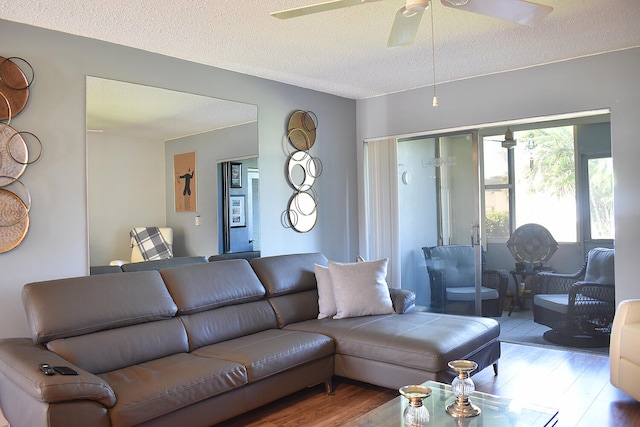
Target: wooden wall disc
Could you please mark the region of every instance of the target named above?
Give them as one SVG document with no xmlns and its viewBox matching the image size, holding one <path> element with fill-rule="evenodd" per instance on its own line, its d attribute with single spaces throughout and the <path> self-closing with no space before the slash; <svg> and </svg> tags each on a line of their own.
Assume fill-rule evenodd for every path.
<svg viewBox="0 0 640 427">
<path fill-rule="evenodd" d="M 8 190 L 0 189 L 0 223 L 13 224 L 8 226 L 0 226 L 0 253 L 8 252 L 18 246 L 25 239 L 29 226 L 29 216 L 27 212 L 27 207 L 23 201 L 16 195 Z"/>
<path fill-rule="evenodd" d="M 305 151 L 310 149 L 314 145 L 316 138 L 316 125 L 311 114 L 309 112 L 298 110 L 291 115 L 288 126 L 288 136 L 291 143 L 297 150 Z"/>
<path fill-rule="evenodd" d="M 0 120 L 6 120 L 19 114 L 26 107 L 30 92 L 28 79 L 19 66 L 9 59 L 0 56 L 0 93 L 5 96 L 0 98 Z M 9 114 L 9 109 L 6 103 L 9 102 L 11 114 Z"/>
<path fill-rule="evenodd" d="M 20 177 L 24 172 L 28 163 L 28 149 L 23 137 L 14 129 L 10 126 L 6 125 L 0 125 L 0 187 L 10 184 L 16 179 Z M 11 142 L 11 150 L 10 152 L 8 144 Z"/>
</svg>

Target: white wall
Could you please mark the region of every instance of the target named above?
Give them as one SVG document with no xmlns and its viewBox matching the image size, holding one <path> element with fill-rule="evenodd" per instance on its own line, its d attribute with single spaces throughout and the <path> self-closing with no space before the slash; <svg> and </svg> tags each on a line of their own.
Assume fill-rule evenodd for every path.
<svg viewBox="0 0 640 427">
<path fill-rule="evenodd" d="M 439 108 L 431 107 L 432 89 L 423 88 L 357 102 L 357 124 L 358 176 L 362 176 L 362 140 L 369 138 L 411 134 L 463 127 L 475 127 L 488 123 L 609 108 L 611 112 L 612 151 L 614 166 L 614 179 L 616 236 L 616 299 L 640 298 L 640 288 L 637 284 L 636 252 L 640 236 L 640 198 L 638 194 L 640 147 L 637 141 L 640 130 L 640 88 L 636 71 L 640 68 L 640 47 L 623 51 L 593 56 L 526 69 L 438 85 Z M 363 189 L 361 178 L 357 188 Z M 364 204 L 361 196 L 359 206 Z M 360 224 L 360 233 L 365 232 Z"/>
<path fill-rule="evenodd" d="M 89 211 L 89 236 L 90 266 L 107 265 L 113 260 L 130 260 L 131 254 L 129 231 L 134 227 L 145 226 L 158 226 L 162 227 L 166 225 L 165 207 L 165 190 L 164 145 L 162 141 L 94 133 L 87 133 L 87 151 L 88 185 L 91 190 L 88 195 Z"/>
<path fill-rule="evenodd" d="M 341 261 L 353 259 L 357 253 L 356 184 L 355 101 L 130 48 L 0 20 L 0 56 L 23 56 L 33 67 L 36 75 L 27 108 L 10 123 L 19 130 L 33 132 L 42 140 L 44 151 L 39 162 L 28 167 L 22 180 L 30 189 L 33 202 L 30 214 L 31 225 L 25 240 L 16 249 L 0 255 L 0 337 L 25 336 L 28 330 L 21 299 L 21 287 L 28 282 L 88 274 L 88 249 L 85 122 L 85 77 L 89 75 L 249 103 L 258 107 L 262 252 L 266 255 L 296 252 L 323 251 L 329 258 Z M 301 234 L 281 226 L 280 217 L 292 193 L 284 177 L 286 154 L 282 144 L 289 115 L 297 109 L 314 111 L 319 120 L 316 144 L 311 151 L 323 161 L 324 171 L 317 184 L 320 199 L 318 225 L 309 233 Z"/>
</svg>

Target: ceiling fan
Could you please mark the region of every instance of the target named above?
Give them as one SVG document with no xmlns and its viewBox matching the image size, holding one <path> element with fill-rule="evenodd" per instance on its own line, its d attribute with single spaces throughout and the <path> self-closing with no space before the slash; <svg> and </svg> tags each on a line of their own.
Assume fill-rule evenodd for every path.
<svg viewBox="0 0 640 427">
<path fill-rule="evenodd" d="M 467 11 L 483 15 L 502 19 L 519 24 L 531 26 L 536 24 L 550 13 L 554 9 L 549 6 L 533 3 L 523 0 L 440 0 L 443 6 Z M 417 33 L 424 10 L 429 7 L 430 0 L 405 0 L 405 5 L 396 12 L 388 42 L 388 47 L 393 47 L 412 44 Z M 333 0 L 271 13 L 276 18 L 285 19 L 323 12 L 331 10 L 373 2 L 382 0 Z"/>
<path fill-rule="evenodd" d="M 489 139 L 492 141 L 501 142 L 502 147 L 506 149 L 510 149 L 516 146 L 518 140 L 514 139 L 513 132 L 510 127 L 508 127 L 505 133 L 504 138 L 503 140 L 497 140 Z"/>
</svg>

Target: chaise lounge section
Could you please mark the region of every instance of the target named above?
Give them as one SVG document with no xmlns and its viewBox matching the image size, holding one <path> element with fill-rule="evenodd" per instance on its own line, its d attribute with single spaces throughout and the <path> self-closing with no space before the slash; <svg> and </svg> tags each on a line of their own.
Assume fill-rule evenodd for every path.
<svg viewBox="0 0 640 427">
<path fill-rule="evenodd" d="M 11 426 L 171 426 L 175 425 L 210 426 L 312 385 L 324 383 L 329 391 L 333 374 L 388 387 L 434 379 L 451 379 L 445 365 L 450 359 L 471 358 L 482 368 L 496 363 L 500 355 L 499 327 L 495 320 L 412 312 L 413 295 L 407 291 L 391 290 L 396 313 L 340 319 L 317 319 L 319 311 L 314 265 L 328 264 L 323 254 L 300 254 L 244 260 L 234 260 L 195 264 L 159 270 L 90 276 L 26 284 L 22 293 L 32 337 L 0 340 L 0 405 Z M 44 375 L 38 368 L 39 363 L 72 367 L 79 375 Z"/>
</svg>

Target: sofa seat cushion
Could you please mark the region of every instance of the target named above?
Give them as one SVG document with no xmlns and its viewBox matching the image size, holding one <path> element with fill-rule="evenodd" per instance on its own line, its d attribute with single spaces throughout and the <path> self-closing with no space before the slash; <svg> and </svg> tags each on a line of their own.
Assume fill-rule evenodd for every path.
<svg viewBox="0 0 640 427">
<path fill-rule="evenodd" d="M 629 361 L 636 365 L 640 366 L 640 352 L 638 352 L 638 343 L 640 343 L 640 323 L 629 323 L 622 326 L 620 330 L 620 357 Z"/>
<path fill-rule="evenodd" d="M 333 340 L 325 335 L 302 332 L 273 329 L 199 348 L 191 353 L 195 355 L 228 360 L 243 364 L 247 370 L 249 382 L 253 382 L 303 364 L 333 355 L 335 348 Z"/>
<path fill-rule="evenodd" d="M 460 287 L 446 287 L 446 296 L 447 300 L 454 301 L 475 301 L 475 287 L 471 286 L 464 286 Z M 490 288 L 483 286 L 481 288 L 481 300 L 498 299 L 499 297 L 499 293 L 497 289 Z"/>
<path fill-rule="evenodd" d="M 447 369 L 447 363 L 452 360 L 462 359 L 497 340 L 500 332 L 499 322 L 489 318 L 462 316 L 420 312 L 399 315 L 395 314 L 339 319 L 316 319 L 288 325 L 285 329 L 326 334 L 336 341 L 336 353 L 433 372 L 439 372 Z"/>
<path fill-rule="evenodd" d="M 130 426 L 139 424 L 195 403 L 242 386 L 247 383 L 246 369 L 238 363 L 210 358 L 204 358 L 185 353 L 181 353 L 99 375 L 103 379 L 111 386 L 117 396 L 117 403 L 110 411 L 112 426 Z"/>
</svg>

